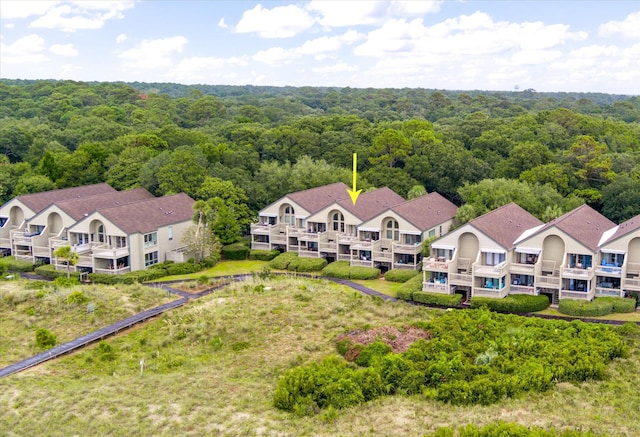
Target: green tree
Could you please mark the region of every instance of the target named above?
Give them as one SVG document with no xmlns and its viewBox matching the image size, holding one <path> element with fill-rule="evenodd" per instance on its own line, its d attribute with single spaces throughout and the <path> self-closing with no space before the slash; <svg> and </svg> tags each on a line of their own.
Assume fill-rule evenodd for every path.
<svg viewBox="0 0 640 437">
<path fill-rule="evenodd" d="M 79 256 L 76 252 L 72 250 L 71 246 L 59 246 L 54 252 L 54 256 L 58 259 L 60 259 L 64 261 L 67 267 L 67 278 L 71 277 L 70 276 L 70 270 L 71 266 L 75 266 L 78 262 Z"/>
<path fill-rule="evenodd" d="M 158 152 L 146 146 L 134 147 L 131 146 L 126 148 L 119 154 L 114 162 L 105 173 L 105 178 L 107 183 L 118 190 L 125 190 L 134 188 L 140 185 L 140 177 L 142 169 Z"/>
<path fill-rule="evenodd" d="M 369 160 L 372 164 L 376 165 L 380 164 L 389 167 L 396 167 L 400 165 L 412 150 L 412 145 L 408 138 L 401 132 L 394 129 L 387 129 L 374 137 L 372 146 L 370 148 L 370 155 Z"/>
<path fill-rule="evenodd" d="M 183 192 L 191 196 L 195 196 L 199 187 L 204 181 L 206 176 L 208 161 L 201 151 L 197 146 L 185 146 L 178 148 L 172 152 L 167 163 L 158 169 L 157 176 L 159 191 L 164 194 L 176 193 Z"/>
<path fill-rule="evenodd" d="M 247 204 L 248 198 L 245 192 L 242 188 L 236 187 L 232 181 L 226 181 L 218 178 L 207 176 L 197 192 L 196 197 L 210 203 L 211 208 L 219 208 L 222 204 L 226 209 L 223 215 L 229 214 L 231 219 L 238 228 L 237 235 L 233 238 L 238 238 L 241 231 L 246 231 L 252 221 L 253 216 Z M 218 234 L 214 225 L 214 231 L 219 235 L 222 242 L 226 244 L 225 238 Z M 222 220 L 222 216 L 218 213 L 216 221 Z"/>
<path fill-rule="evenodd" d="M 634 179 L 626 175 L 619 175 L 614 182 L 605 187 L 602 192 L 602 202 L 603 206 L 602 213 L 611 220 L 617 223 L 621 223 L 640 214 L 640 179 Z"/>
</svg>

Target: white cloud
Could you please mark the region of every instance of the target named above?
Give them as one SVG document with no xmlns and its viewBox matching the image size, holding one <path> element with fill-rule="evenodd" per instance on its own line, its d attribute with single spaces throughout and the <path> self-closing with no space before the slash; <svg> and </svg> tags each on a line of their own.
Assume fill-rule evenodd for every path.
<svg viewBox="0 0 640 437">
<path fill-rule="evenodd" d="M 56 44 L 52 45 L 49 49 L 52 53 L 63 56 L 76 56 L 78 55 L 78 51 L 73 47 L 73 44 L 69 43 L 67 44 Z"/>
<path fill-rule="evenodd" d="M 307 6 L 307 10 L 317 13 L 322 17 L 318 20 L 321 25 L 328 27 L 339 27 L 382 24 L 389 19 L 396 18 L 408 18 L 421 17 L 427 14 L 438 12 L 443 0 L 425 1 L 366 1 L 356 0 L 337 1 L 313 0 Z"/>
<path fill-rule="evenodd" d="M 30 63 L 45 62 L 49 60 L 43 53 L 45 42 L 43 38 L 35 34 L 31 34 L 17 40 L 12 44 L 7 45 L 0 41 L 0 49 L 1 63 L 14 64 Z"/>
<path fill-rule="evenodd" d="M 599 29 L 599 33 L 604 36 L 612 36 L 620 34 L 628 38 L 636 39 L 640 39 L 640 11 L 628 15 L 623 21 L 611 21 L 601 25 Z"/>
<path fill-rule="evenodd" d="M 116 18 L 123 18 L 122 12 L 134 6 L 134 1 L 76 1 L 74 2 L 55 3 L 53 7 L 49 7 L 42 15 L 28 25 L 32 28 L 44 28 L 72 32 L 82 29 L 97 29 L 102 28 L 106 21 Z"/>
<path fill-rule="evenodd" d="M 343 62 L 341 62 L 336 64 L 328 66 L 319 67 L 315 67 L 311 68 L 312 72 L 321 74 L 332 73 L 338 73 L 358 71 L 358 67 L 354 65 L 349 65 Z"/>
<path fill-rule="evenodd" d="M 225 29 L 229 27 L 225 22 L 225 20 L 223 16 L 219 21 L 218 23 L 218 27 L 222 28 L 226 28 Z"/>
<path fill-rule="evenodd" d="M 132 68 L 151 69 L 161 67 L 166 67 L 171 65 L 171 60 L 170 55 L 181 52 L 183 48 L 189 41 L 183 36 L 175 36 L 173 37 L 151 40 L 144 40 L 134 48 L 120 52 L 116 52 L 117 56 L 125 60 L 125 65 Z"/>
<path fill-rule="evenodd" d="M 280 6 L 272 9 L 265 9 L 259 4 L 252 9 L 244 12 L 242 17 L 238 23 L 235 30 L 238 33 L 255 33 L 264 38 L 287 38 L 292 37 L 308 29 L 313 26 L 314 21 L 305 10 L 295 5 Z"/>
<path fill-rule="evenodd" d="M 192 57 L 180 61 L 177 65 L 167 76 L 167 78 L 193 83 L 198 81 L 211 83 L 211 80 L 215 77 L 233 78 L 238 74 L 230 70 L 232 67 L 244 66 L 248 65 L 246 59 L 233 57 L 229 58 L 201 57 Z"/>
<path fill-rule="evenodd" d="M 43 15 L 50 9 L 61 2 L 55 1 L 35 1 L 13 0 L 2 0 L 1 8 L 2 10 L 1 19 L 23 19 L 35 15 Z"/>
<path fill-rule="evenodd" d="M 127 39 L 127 35 L 123 33 L 120 33 L 116 38 L 116 43 L 120 44 L 121 43 L 126 41 Z"/>
<path fill-rule="evenodd" d="M 268 49 L 257 52 L 252 58 L 254 60 L 261 63 L 270 65 L 277 64 L 289 63 L 300 55 L 294 50 L 286 49 L 279 47 L 273 47 Z"/>
</svg>

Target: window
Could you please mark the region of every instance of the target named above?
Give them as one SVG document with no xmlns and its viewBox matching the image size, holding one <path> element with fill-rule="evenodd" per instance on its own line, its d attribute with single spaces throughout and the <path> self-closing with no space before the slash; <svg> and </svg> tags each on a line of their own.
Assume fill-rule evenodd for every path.
<svg viewBox="0 0 640 437">
<path fill-rule="evenodd" d="M 435 236 L 435 229 L 433 229 L 429 231 L 428 236 L 430 238 Z"/>
<path fill-rule="evenodd" d="M 387 239 L 398 241 L 399 239 L 399 226 L 397 221 L 395 220 L 389 220 L 386 225 L 386 239 Z"/>
<path fill-rule="evenodd" d="M 78 245 L 87 244 L 89 243 L 89 234 L 79 233 L 77 235 L 76 233 L 77 243 Z"/>
<path fill-rule="evenodd" d="M 97 231 L 97 241 L 101 243 L 104 243 L 105 241 L 105 230 L 104 225 L 99 225 Z"/>
<path fill-rule="evenodd" d="M 155 251 L 154 252 L 146 253 L 145 256 L 145 267 L 159 263 L 158 262 L 158 253 L 159 252 Z"/>
<path fill-rule="evenodd" d="M 295 225 L 295 212 L 293 207 L 291 206 L 286 206 L 284 209 L 284 223 L 287 225 Z"/>
<path fill-rule="evenodd" d="M 157 232 L 151 232 L 153 233 L 145 234 L 144 237 L 144 247 L 150 247 L 156 245 L 157 245 Z"/>
<path fill-rule="evenodd" d="M 331 223 L 332 229 L 333 231 L 344 232 L 345 227 L 344 222 L 344 217 L 342 213 L 338 212 L 334 212 L 331 217 L 332 225 Z"/>
<path fill-rule="evenodd" d="M 0 217 L 0 227 L 5 227 L 3 226 L 7 223 L 8 219 L 7 217 Z"/>
<path fill-rule="evenodd" d="M 173 240 L 173 228 L 172 226 L 168 226 L 168 239 L 169 241 Z"/>
<path fill-rule="evenodd" d="M 501 263 L 505 262 L 506 257 L 505 253 L 504 253 L 485 252 L 485 265 L 490 266 L 496 266 Z"/>
</svg>

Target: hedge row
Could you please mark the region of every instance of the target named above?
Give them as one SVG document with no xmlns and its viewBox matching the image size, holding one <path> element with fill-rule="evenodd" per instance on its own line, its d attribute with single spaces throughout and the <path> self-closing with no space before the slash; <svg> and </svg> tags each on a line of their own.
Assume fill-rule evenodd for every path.
<svg viewBox="0 0 640 437">
<path fill-rule="evenodd" d="M 410 279 L 418 275 L 422 276 L 420 271 L 416 270 L 398 269 L 393 269 L 385 272 L 384 278 L 386 281 L 395 282 L 405 283 Z"/>
<path fill-rule="evenodd" d="M 33 271 L 34 267 L 33 263 L 28 261 L 18 260 L 11 256 L 10 256 L 0 258 L 0 272 L 29 272 Z"/>
<path fill-rule="evenodd" d="M 325 276 L 343 279 L 347 279 L 366 280 L 377 279 L 381 274 L 380 270 L 376 268 L 356 266 L 351 266 L 348 261 L 337 261 L 328 265 L 322 270 L 322 274 Z"/>
<path fill-rule="evenodd" d="M 67 277 L 67 270 L 56 270 L 54 265 L 46 264 L 36 268 L 35 271 L 36 274 L 45 278 L 51 279 L 55 279 L 59 277 Z M 70 271 L 70 277 L 79 278 L 79 272 Z"/>
<path fill-rule="evenodd" d="M 276 250 L 251 250 L 249 254 L 249 259 L 251 260 L 268 261 L 272 260 L 280 254 L 280 252 Z"/>
<path fill-rule="evenodd" d="M 464 296 L 461 294 L 447 294 L 435 293 L 420 291 L 414 291 L 413 294 L 413 301 L 427 304 L 453 308 L 455 307 L 459 307 L 462 300 Z"/>
<path fill-rule="evenodd" d="M 534 296 L 532 295 L 517 295 L 510 295 L 500 299 L 487 297 L 472 297 L 470 304 L 471 308 L 478 308 L 485 306 L 494 311 L 514 313 L 525 313 L 541 311 L 545 309 L 549 306 L 549 301 L 547 296 L 543 295 Z"/>
<path fill-rule="evenodd" d="M 396 294 L 398 298 L 409 301 L 413 300 L 413 294 L 416 292 L 422 291 L 422 282 L 423 278 L 422 275 L 416 275 L 398 287 Z"/>
<path fill-rule="evenodd" d="M 587 301 L 572 299 L 564 299 L 560 300 L 558 311 L 563 314 L 582 317 L 591 317 L 604 316 L 613 312 L 631 312 L 635 311 L 635 299 L 628 299 L 616 297 L 599 297 L 591 301 Z"/>
<path fill-rule="evenodd" d="M 241 243 L 236 243 L 227 245 L 222 248 L 222 255 L 225 260 L 246 260 L 249 256 L 250 249 L 245 244 Z"/>
<path fill-rule="evenodd" d="M 284 252 L 273 259 L 270 263 L 270 267 L 275 269 L 282 270 L 286 270 L 289 264 L 293 259 L 298 257 L 298 254 L 294 252 Z"/>
</svg>

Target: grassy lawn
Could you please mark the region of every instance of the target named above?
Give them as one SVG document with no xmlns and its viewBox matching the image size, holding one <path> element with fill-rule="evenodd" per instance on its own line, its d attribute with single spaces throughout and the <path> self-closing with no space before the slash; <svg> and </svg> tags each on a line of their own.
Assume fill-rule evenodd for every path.
<svg viewBox="0 0 640 437">
<path fill-rule="evenodd" d="M 325 436 L 422 435 L 442 426 L 491 423 L 499 420 L 566 430 L 589 429 L 600 435 L 640 436 L 640 349 L 633 347 L 628 358 L 616 360 L 606 369 L 608 379 L 580 384 L 560 384 L 548 392 L 503 401 L 493 405 L 456 407 L 426 399 L 422 396 L 386 396 L 359 406 L 302 418 L 273 408 L 272 397 L 278 380 L 286 370 L 335 353 L 334 337 L 358 327 L 403 326 L 437 317 L 442 312 L 401 302 L 380 302 L 328 281 L 285 278 L 278 278 L 265 282 L 255 279 L 235 284 L 101 343 L 19 374 L 0 379 L 0 435 L 201 435 L 302 435 Z M 57 302 L 55 311 L 65 311 L 65 303 Z M 12 332 L 24 329 L 17 320 Z M 145 362 L 142 376 L 140 369 L 141 359 Z M 12 324 L 4 321 L 4 329 Z"/>
<path fill-rule="evenodd" d="M 35 281 L 0 281 L 0 368 L 42 351 L 35 346 L 35 331 L 39 328 L 45 328 L 57 336 L 58 344 L 63 343 L 152 307 L 174 300 L 176 296 L 168 296 L 164 291 L 140 285 L 121 286 L 87 285 L 80 285 L 69 288 L 58 288 L 54 284 Z M 75 300 L 68 297 L 74 292 L 80 292 L 85 297 Z M 87 310 L 89 304 L 93 305 L 94 309 L 90 314 Z"/>
<path fill-rule="evenodd" d="M 383 294 L 393 297 L 397 297 L 396 289 L 401 285 L 401 283 L 386 281 L 382 277 L 376 280 L 353 280 L 351 281 L 370 288 Z"/>
</svg>

